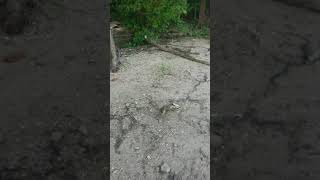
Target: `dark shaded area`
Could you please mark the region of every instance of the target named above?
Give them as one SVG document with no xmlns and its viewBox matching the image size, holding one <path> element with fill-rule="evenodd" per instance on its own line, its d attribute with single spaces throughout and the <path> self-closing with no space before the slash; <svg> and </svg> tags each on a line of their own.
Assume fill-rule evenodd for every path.
<svg viewBox="0 0 320 180">
<path fill-rule="evenodd" d="M 320 10 L 320 1 L 316 0 L 274 0 L 272 1 L 283 3 L 289 5 L 289 6 L 293 6 L 297 8 L 303 8 L 307 9 L 311 11 L 314 11 L 319 12 Z"/>
<path fill-rule="evenodd" d="M 266 0 L 258 1 L 250 0 L 236 1 L 228 0 L 224 1 L 220 0 L 214 2 L 214 27 L 211 33 L 213 50 L 212 55 L 212 91 L 211 101 L 212 111 L 211 144 L 213 175 L 216 180 L 256 180 L 268 179 L 313 180 L 320 179 L 320 123 L 319 119 L 320 113 L 320 86 L 318 82 L 320 75 L 320 29 L 319 25 L 320 15 L 315 9 L 319 7 L 315 3 L 310 9 L 310 1 L 278 1 Z"/>
<path fill-rule="evenodd" d="M 106 179 L 105 175 L 108 171 L 107 157 L 108 145 L 108 133 L 107 129 L 108 119 L 108 84 L 109 74 L 108 67 L 107 45 L 106 2 L 99 0 L 88 1 L 78 0 L 60 1 L 14 0 L 0 0 L 0 138 L 0 179 L 7 180 L 95 180 Z"/>
<path fill-rule="evenodd" d="M 3 31 L 8 34 L 12 35 L 22 33 L 25 27 L 25 26 L 30 25 L 33 14 L 33 11 L 38 8 L 39 8 L 41 0 L 1 0 L 0 3 L 0 24 Z"/>
</svg>

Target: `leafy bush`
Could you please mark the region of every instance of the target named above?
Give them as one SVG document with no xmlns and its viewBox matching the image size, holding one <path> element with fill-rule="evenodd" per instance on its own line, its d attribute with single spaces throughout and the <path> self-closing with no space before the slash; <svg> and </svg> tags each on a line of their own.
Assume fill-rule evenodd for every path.
<svg viewBox="0 0 320 180">
<path fill-rule="evenodd" d="M 161 33 L 167 32 L 169 28 L 172 24 L 178 24 L 181 20 L 181 16 L 187 14 L 187 0 L 113 0 L 111 6 L 111 11 L 113 19 L 118 20 L 121 22 L 131 30 L 133 31 L 133 38 L 132 42 L 136 45 L 141 44 L 146 38 L 150 39 L 154 39 L 158 38 Z"/>
</svg>

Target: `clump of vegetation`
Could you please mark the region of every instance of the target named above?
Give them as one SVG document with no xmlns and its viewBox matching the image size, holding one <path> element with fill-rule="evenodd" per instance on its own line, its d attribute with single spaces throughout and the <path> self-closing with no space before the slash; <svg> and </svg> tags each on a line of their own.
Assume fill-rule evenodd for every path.
<svg viewBox="0 0 320 180">
<path fill-rule="evenodd" d="M 112 5 L 112 16 L 114 17 L 131 30 L 133 31 L 133 38 L 132 42 L 135 44 L 139 44 L 143 42 L 146 38 L 154 39 L 158 38 L 160 34 L 166 32 L 170 25 L 175 24 L 181 21 L 181 16 L 187 13 L 187 0 L 174 0 L 176 1 L 168 0 L 113 0 Z"/>
<path fill-rule="evenodd" d="M 132 31 L 133 37 L 130 46 L 135 46 L 141 44 L 147 39 L 152 40 L 156 40 L 163 34 L 167 32 L 174 27 L 178 30 L 191 36 L 199 37 L 203 37 L 208 34 L 208 26 L 202 25 L 206 23 L 206 17 L 208 0 L 137 0 L 113 0 L 111 4 L 111 14 L 114 20 L 118 20 L 125 26 Z M 188 23 L 184 22 L 188 20 Z"/>
<path fill-rule="evenodd" d="M 158 67 L 157 65 L 157 69 L 156 73 L 159 78 L 162 78 L 167 75 L 172 75 L 173 71 L 171 66 L 170 65 L 165 63 L 161 63 Z"/>
<path fill-rule="evenodd" d="M 184 34 L 192 37 L 201 38 L 209 38 L 209 32 L 210 30 L 208 25 L 204 24 L 205 25 L 200 25 L 196 22 L 188 22 L 182 21 L 184 22 L 178 23 L 175 27 L 176 30 Z"/>
</svg>

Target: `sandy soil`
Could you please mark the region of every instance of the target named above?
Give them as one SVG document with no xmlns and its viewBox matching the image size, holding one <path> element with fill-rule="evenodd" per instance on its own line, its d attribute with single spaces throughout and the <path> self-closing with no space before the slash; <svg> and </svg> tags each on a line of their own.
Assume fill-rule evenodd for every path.
<svg viewBox="0 0 320 180">
<path fill-rule="evenodd" d="M 318 82 L 320 77 L 319 34 L 320 30 L 319 26 L 320 14 L 300 4 L 289 5 L 284 1 L 275 1 L 267 0 L 257 1 L 251 0 L 235 1 L 228 0 L 215 2 L 215 14 L 216 24 L 212 30 L 213 41 L 212 72 L 212 111 L 212 126 L 211 131 L 213 160 L 211 164 L 215 171 L 214 175 L 216 180 L 260 180 L 264 179 L 281 180 L 285 179 L 296 180 L 313 180 L 320 179 L 320 163 L 319 159 L 320 149 L 320 141 L 319 130 L 320 126 L 319 115 L 320 86 Z"/>
<path fill-rule="evenodd" d="M 206 180 L 210 178 L 209 120 L 210 112 L 209 92 L 210 82 L 210 66 L 199 64 L 150 47 L 144 47 L 132 50 L 128 49 L 122 50 L 122 60 L 123 64 L 119 72 L 111 75 L 111 147 L 111 179 L 116 180 L 140 179 L 144 180 L 155 179 L 193 179 Z M 208 40 L 186 38 L 167 43 L 183 50 L 189 50 L 193 56 L 209 62 L 210 53 Z"/>
</svg>

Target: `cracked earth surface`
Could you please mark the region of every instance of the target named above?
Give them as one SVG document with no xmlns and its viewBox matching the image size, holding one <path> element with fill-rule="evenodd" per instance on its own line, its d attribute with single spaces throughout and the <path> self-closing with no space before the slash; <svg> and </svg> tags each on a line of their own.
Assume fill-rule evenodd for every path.
<svg viewBox="0 0 320 180">
<path fill-rule="evenodd" d="M 209 100 L 210 78 L 210 66 L 199 64 L 150 47 L 143 47 L 142 49 L 136 50 L 125 49 L 122 53 L 122 65 L 119 72 L 112 74 L 110 83 L 111 97 L 111 132 L 110 136 L 111 178 L 115 180 L 142 179 L 196 179 L 205 180 L 210 178 L 210 166 L 209 128 L 210 104 Z M 209 61 L 210 53 L 208 40 L 186 38 L 173 41 L 168 44 L 190 52 L 194 56 L 203 60 Z"/>
<path fill-rule="evenodd" d="M 225 22 L 216 25 L 212 31 L 214 42 L 213 70 L 213 88 L 212 105 L 215 109 L 212 115 L 213 125 L 212 129 L 213 145 L 212 149 L 215 168 L 215 179 L 220 180 L 281 179 L 295 179 L 314 180 L 320 178 L 319 159 L 320 150 L 319 121 L 319 95 L 320 89 L 318 81 L 320 71 L 319 40 L 319 26 L 320 14 L 303 6 L 303 1 L 295 6 L 289 5 L 284 1 L 271 1 L 265 0 L 257 2 L 252 0 L 246 0 L 241 2 L 227 1 L 219 1 L 216 5 L 215 15 L 219 22 Z M 215 143 L 217 137 L 222 139 L 223 143 Z"/>
</svg>

